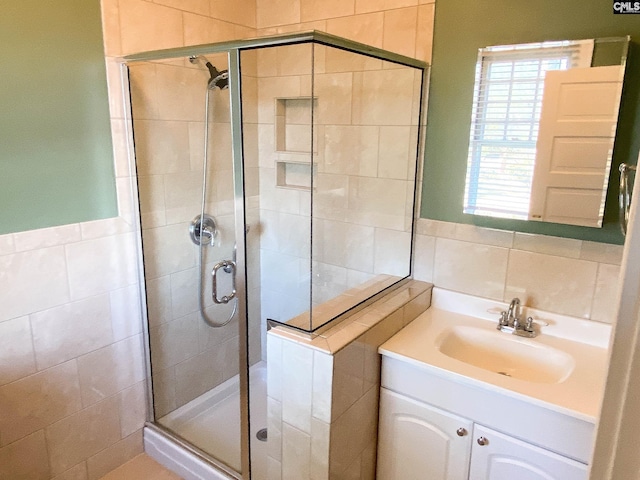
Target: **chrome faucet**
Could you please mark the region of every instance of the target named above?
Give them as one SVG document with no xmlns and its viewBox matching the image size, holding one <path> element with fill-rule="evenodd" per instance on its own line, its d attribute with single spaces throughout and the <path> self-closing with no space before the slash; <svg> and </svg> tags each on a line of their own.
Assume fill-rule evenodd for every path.
<svg viewBox="0 0 640 480">
<path fill-rule="evenodd" d="M 523 322 L 521 315 L 521 303 L 518 297 L 512 299 L 507 311 L 503 311 L 497 325 L 498 330 L 525 337 L 532 338 L 536 336 L 537 332 L 534 328 L 533 318 L 529 317 Z"/>
</svg>

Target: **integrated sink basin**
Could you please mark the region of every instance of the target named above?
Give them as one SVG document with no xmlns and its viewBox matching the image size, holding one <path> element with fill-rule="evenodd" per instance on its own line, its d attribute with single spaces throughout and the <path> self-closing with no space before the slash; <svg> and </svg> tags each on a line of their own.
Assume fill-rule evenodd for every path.
<svg viewBox="0 0 640 480">
<path fill-rule="evenodd" d="M 444 329 L 435 342 L 436 348 L 446 356 L 473 366 L 501 375 L 531 382 L 544 383 L 561 383 L 570 375 L 576 365 L 573 357 L 565 352 L 544 344 L 530 342 L 497 330 L 489 330 L 472 326 L 459 325 Z"/>
</svg>

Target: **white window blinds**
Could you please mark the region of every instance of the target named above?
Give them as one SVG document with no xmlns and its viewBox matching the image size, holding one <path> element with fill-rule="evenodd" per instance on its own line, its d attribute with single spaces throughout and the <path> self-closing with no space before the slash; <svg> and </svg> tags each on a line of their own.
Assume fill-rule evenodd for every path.
<svg viewBox="0 0 640 480">
<path fill-rule="evenodd" d="M 464 205 L 464 213 L 520 219 L 527 219 L 539 121 L 542 104 L 545 72 L 591 64 L 593 42 L 582 42 L 548 42 L 515 46 L 490 47 L 480 50 L 476 71 Z"/>
</svg>

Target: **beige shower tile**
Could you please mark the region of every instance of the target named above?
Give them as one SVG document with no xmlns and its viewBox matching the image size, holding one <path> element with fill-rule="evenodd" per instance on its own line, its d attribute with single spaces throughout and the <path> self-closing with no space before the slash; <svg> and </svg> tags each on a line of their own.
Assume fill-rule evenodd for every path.
<svg viewBox="0 0 640 480">
<path fill-rule="evenodd" d="M 189 126 L 186 122 L 136 120 L 134 126 L 136 134 L 136 154 L 138 175 L 142 176 L 175 173 L 189 171 L 190 166 L 189 147 Z M 148 201 L 143 195 L 143 205 L 152 206 L 144 210 L 155 210 L 159 204 L 155 201 L 149 202 L 155 198 L 152 196 Z"/>
<path fill-rule="evenodd" d="M 411 57 L 415 57 L 415 47 L 417 27 L 418 7 L 408 7 L 399 9 L 385 11 L 384 16 L 384 26 L 383 49 Z"/>
<path fill-rule="evenodd" d="M 168 275 L 156 278 L 150 278 L 146 280 L 147 312 L 150 327 L 154 327 L 172 320 L 171 289 L 171 277 Z"/>
<path fill-rule="evenodd" d="M 103 450 L 97 454 L 87 459 L 88 480 L 97 480 L 103 477 L 110 472 L 119 467 L 143 452 L 143 442 L 142 429 L 138 431 Z"/>
<path fill-rule="evenodd" d="M 410 138 L 411 136 L 411 127 L 407 126 L 382 126 L 380 129 L 380 150 L 378 162 L 378 177 L 396 179 L 408 180 L 412 178 L 409 174 L 409 162 L 415 163 L 415 153 L 411 148 Z"/>
<path fill-rule="evenodd" d="M 204 90 L 208 76 L 202 69 L 171 65 L 158 65 L 156 67 L 156 100 L 158 108 L 158 117 L 163 120 L 202 121 L 205 113 Z"/>
<path fill-rule="evenodd" d="M 329 461 L 330 425 L 313 417 L 312 422 L 311 445 L 310 472 L 310 480 L 327 480 L 329 477 Z"/>
<path fill-rule="evenodd" d="M 616 265 L 611 265 L 602 263 L 598 265 L 598 269 L 595 292 L 592 305 L 590 319 L 608 323 L 615 323 L 615 317 L 618 295 L 620 287 L 620 266 Z"/>
<path fill-rule="evenodd" d="M 31 328 L 28 315 L 3 322 L 0 322 L 0 386 L 19 379 L 36 372 L 36 364 L 32 341 Z"/>
<path fill-rule="evenodd" d="M 201 211 L 202 195 L 202 172 L 194 171 L 189 172 L 175 173 L 165 176 L 164 189 L 164 200 L 166 220 L 167 224 L 172 224 L 191 221 Z"/>
<path fill-rule="evenodd" d="M 120 440 L 119 414 L 117 397 L 111 397 L 47 427 L 46 434 L 51 469 L 53 474 L 58 474 L 114 444 Z"/>
<path fill-rule="evenodd" d="M 359 73 L 354 73 L 353 88 L 353 123 L 363 125 L 411 125 L 412 121 L 413 99 L 411 95 L 397 96 L 396 91 L 413 92 L 414 74 L 412 68 L 396 68 L 392 69 Z"/>
<path fill-rule="evenodd" d="M 183 29 L 182 12 L 174 9 L 140 0 L 119 0 L 120 12 L 120 21 L 122 53 L 127 54 L 159 49 L 179 47 L 183 46 Z"/>
<path fill-rule="evenodd" d="M 474 225 L 462 224 L 456 224 L 445 222 L 439 222 L 437 229 L 437 236 L 455 239 L 478 244 L 490 245 L 500 247 L 512 248 L 514 240 L 514 232 L 510 231 L 479 227 Z"/>
<path fill-rule="evenodd" d="M 74 360 L 0 387 L 0 445 L 6 445 L 38 430 L 60 419 L 77 411 L 81 408 L 77 369 Z"/>
<path fill-rule="evenodd" d="M 407 189 L 411 186 L 408 181 L 362 177 L 350 177 L 349 186 L 349 202 L 348 221 L 357 224 L 396 230 L 404 230 L 406 211 Z"/>
<path fill-rule="evenodd" d="M 119 0 L 105 0 L 100 3 L 101 4 L 103 39 L 104 41 L 105 55 L 110 56 L 118 56 L 122 54 L 119 12 Z"/>
<path fill-rule="evenodd" d="M 47 455 L 47 447 L 43 430 L 40 430 L 10 445 L 0 448 L 0 478 L 5 479 L 46 480 L 50 479 L 51 477 Z"/>
<path fill-rule="evenodd" d="M 188 224 L 175 224 L 147 230 L 143 230 L 143 242 L 145 246 L 145 271 L 147 279 L 166 275 L 193 267 L 196 261 L 196 250 L 188 235 Z"/>
<path fill-rule="evenodd" d="M 216 355 L 211 352 L 207 352 L 203 354 L 196 355 L 176 365 L 175 369 L 176 375 L 176 401 L 178 405 L 183 405 L 196 398 L 222 382 L 223 378 L 223 374 L 221 366 L 225 359 L 220 355 Z"/>
<path fill-rule="evenodd" d="M 384 14 L 380 12 L 358 15 L 353 15 L 346 17 L 332 19 L 327 21 L 327 33 L 333 34 L 369 45 L 382 48 L 383 29 L 384 21 Z M 352 54 L 348 56 L 353 59 L 363 57 L 356 54 Z M 327 48 L 328 51 L 335 49 Z"/>
<path fill-rule="evenodd" d="M 306 22 L 351 15 L 354 15 L 355 11 L 355 0 L 326 0 L 322 2 L 318 2 L 314 0 L 301 0 L 301 21 Z"/>
<path fill-rule="evenodd" d="M 88 406 L 123 390 L 145 379 L 143 347 L 141 335 L 136 335 L 82 356 L 77 359 L 83 406 Z"/>
<path fill-rule="evenodd" d="M 114 341 L 118 341 L 142 333 L 143 329 L 140 306 L 140 294 L 138 285 L 131 285 L 121 289 L 110 291 L 111 322 Z"/>
<path fill-rule="evenodd" d="M 158 368 L 162 369 L 176 365 L 197 354 L 198 350 L 197 346 L 199 337 L 198 330 L 199 319 L 196 314 L 192 314 L 155 327 L 150 328 L 150 336 L 151 342 L 154 346 L 151 352 L 152 363 Z"/>
<path fill-rule="evenodd" d="M 257 28 L 263 28 L 272 27 L 280 25 L 293 24 L 298 24 L 301 20 L 301 13 L 300 0 L 256 0 L 256 6 L 257 10 L 256 17 L 256 24 Z"/>
<path fill-rule="evenodd" d="M 3 300 L 0 304 L 0 321 L 17 317 L 65 303 L 69 301 L 69 289 L 67 281 L 67 268 L 63 246 L 58 246 L 31 251 L 7 255 L 0 257 L 0 272 L 4 272 L 0 277 L 0 290 L 3 295 Z M 33 272 L 39 272 L 35 276 Z"/>
<path fill-rule="evenodd" d="M 321 125 L 348 125 L 352 123 L 352 104 L 351 100 L 353 90 L 352 86 L 353 78 L 351 73 L 329 73 L 325 74 L 319 74 L 314 76 L 314 95 L 325 100 L 318 103 L 318 107 L 314 114 L 317 123 Z"/>
<path fill-rule="evenodd" d="M 377 173 L 379 135 L 379 126 L 327 125 L 324 130 L 324 160 L 320 166 L 322 172 L 331 174 L 352 175 L 375 177 Z"/>
<path fill-rule="evenodd" d="M 113 339 L 111 325 L 109 295 L 104 294 L 36 313 L 31 316 L 31 325 L 33 333 L 33 341 L 38 369 L 41 370 L 66 361 L 104 346 L 111 343 Z"/>
<path fill-rule="evenodd" d="M 314 419 L 318 419 L 328 424 L 331 420 L 333 373 L 334 357 L 318 351 L 313 351 L 313 386 L 312 415 Z"/>
<path fill-rule="evenodd" d="M 439 287 L 482 297 L 503 300 L 509 250 L 505 248 L 477 244 L 442 238 L 437 238 L 436 245 L 433 283 Z"/>
<path fill-rule="evenodd" d="M 319 51 L 323 51 L 325 56 L 325 70 L 327 73 L 334 72 L 360 72 L 372 70 L 380 70 L 383 64 L 382 60 L 331 47 L 325 47 Z M 342 23 L 344 19 L 336 19 L 336 22 Z M 380 36 L 377 43 L 382 41 Z M 364 36 L 364 33 L 360 35 Z"/>
<path fill-rule="evenodd" d="M 375 228 L 375 252 L 374 273 L 379 274 L 385 274 L 403 277 L 408 275 L 410 271 L 411 233 L 407 232 L 402 232 L 380 228 Z"/>
<path fill-rule="evenodd" d="M 267 450 L 268 456 L 280 462 L 282 458 L 282 404 L 270 397 L 267 397 L 267 415 L 268 435 Z"/>
<path fill-rule="evenodd" d="M 503 300 L 508 302 L 514 297 L 519 297 L 524 305 L 552 312 L 584 318 L 589 318 L 592 300 L 595 289 L 598 263 L 536 253 L 512 250 L 509 256 L 509 265 L 506 288 Z"/>
<path fill-rule="evenodd" d="M 159 418 L 176 409 L 177 407 L 176 401 L 175 380 L 175 367 L 171 367 L 166 369 L 154 369 L 153 374 L 153 380 L 154 392 L 153 399 L 155 412 L 155 418 Z"/>
</svg>

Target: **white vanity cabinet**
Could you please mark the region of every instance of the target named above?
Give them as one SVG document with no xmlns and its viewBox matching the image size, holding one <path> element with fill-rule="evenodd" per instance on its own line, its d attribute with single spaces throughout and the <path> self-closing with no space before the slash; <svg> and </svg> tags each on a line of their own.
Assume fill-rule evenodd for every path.
<svg viewBox="0 0 640 480">
<path fill-rule="evenodd" d="M 381 388 L 377 480 L 384 480 L 515 480 L 584 480 L 588 478 L 586 465 L 472 422 L 467 419 L 389 390 Z"/>
<path fill-rule="evenodd" d="M 564 480 L 586 480 L 588 476 L 588 467 L 583 464 L 479 425 L 475 425 L 473 433 L 474 443 L 472 450 L 469 480 L 547 480 L 551 479 Z"/>
<path fill-rule="evenodd" d="M 466 480 L 468 475 L 473 424 L 471 421 L 382 388 L 380 399 L 380 411 L 377 480 L 416 479 L 445 480 Z"/>
</svg>

